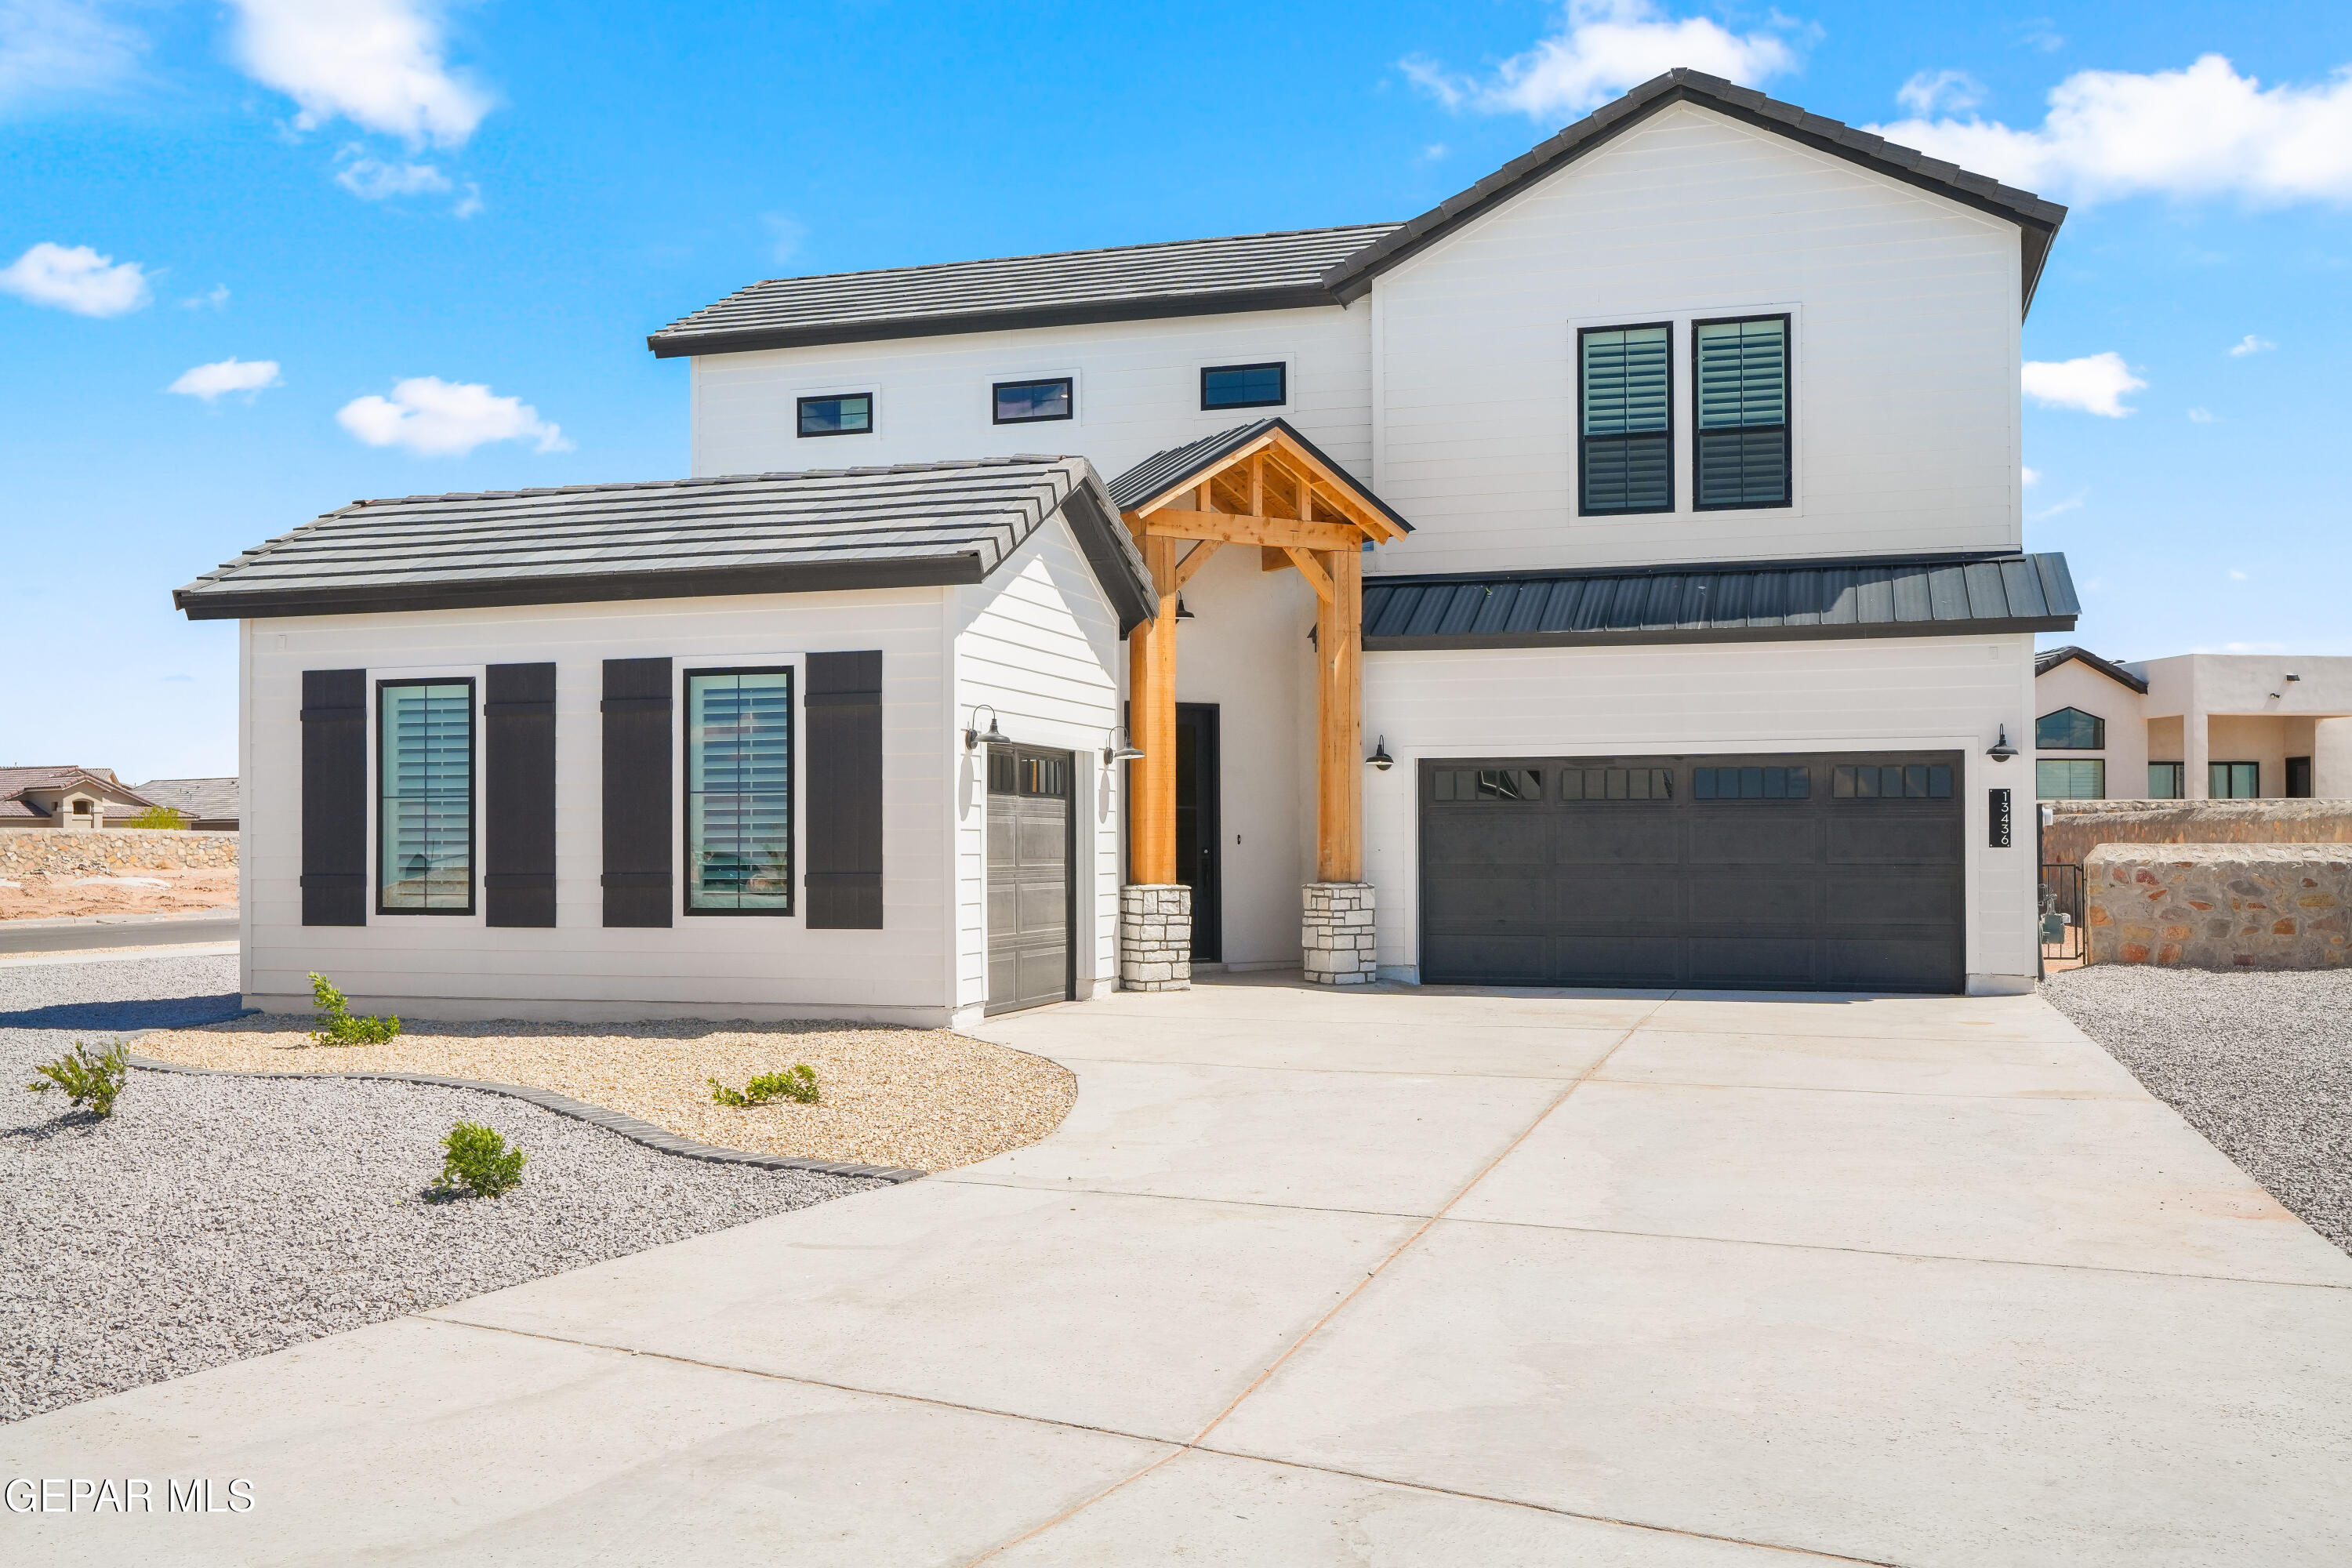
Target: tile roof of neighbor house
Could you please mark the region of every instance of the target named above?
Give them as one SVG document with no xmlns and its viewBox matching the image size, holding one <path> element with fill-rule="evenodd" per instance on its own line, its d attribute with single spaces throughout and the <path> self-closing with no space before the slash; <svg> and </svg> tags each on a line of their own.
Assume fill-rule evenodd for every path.
<svg viewBox="0 0 2352 1568">
<path fill-rule="evenodd" d="M 0 819 L 46 819 L 49 814 L 21 798 L 27 790 L 68 787 L 83 781 L 120 796 L 126 796 L 141 805 L 152 804 L 136 791 L 121 784 L 111 770 L 83 767 L 76 764 L 0 767 Z"/>
<path fill-rule="evenodd" d="M 1654 643 L 1874 637 L 2071 629 L 2080 611 L 2063 556 L 2053 553 L 1958 558 L 1686 565 L 1637 570 L 1365 577 L 1363 626 L 1365 649 L 1574 647 Z"/>
<path fill-rule="evenodd" d="M 175 591 L 174 602 L 192 620 L 881 587 L 982 582 L 1054 514 L 1066 516 L 1126 629 L 1155 611 L 1147 568 L 1090 463 L 1078 457 L 1024 456 L 1004 458 L 358 501 L 266 543 Z"/>
<path fill-rule="evenodd" d="M 2148 682 L 2130 671 L 2084 648 L 2070 645 L 2037 652 L 2034 662 L 2034 670 L 2037 678 L 2070 660 L 2080 660 L 2094 669 L 2137 692 L 2145 693 L 2148 689 Z"/>
<path fill-rule="evenodd" d="M 240 803 L 239 778 L 222 777 L 151 780 L 136 787 L 139 794 L 157 805 L 179 810 L 194 820 L 231 820 L 239 817 Z"/>
<path fill-rule="evenodd" d="M 1375 276 L 1671 104 L 1688 101 L 2012 222 L 2020 227 L 2021 303 L 2029 308 L 2051 244 L 2067 212 L 2063 206 L 1715 76 L 1678 67 L 1633 89 L 1412 220 L 766 280 L 748 287 L 650 334 L 647 345 L 660 357 L 1044 326 L 1350 303 L 1370 289 Z"/>
<path fill-rule="evenodd" d="M 1109 482 L 1108 490 L 1116 505 L 1123 512 L 1181 485 L 1234 451 L 1276 429 L 1332 471 L 1345 478 L 1356 493 L 1408 533 L 1412 526 L 1345 468 L 1336 462 L 1284 419 L 1270 416 L 1154 454 Z"/>
</svg>

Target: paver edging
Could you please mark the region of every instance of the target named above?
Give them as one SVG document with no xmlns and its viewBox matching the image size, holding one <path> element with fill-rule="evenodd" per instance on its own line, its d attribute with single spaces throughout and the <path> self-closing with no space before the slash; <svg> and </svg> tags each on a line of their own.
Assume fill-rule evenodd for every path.
<svg viewBox="0 0 2352 1568">
<path fill-rule="evenodd" d="M 601 1128 L 662 1152 L 707 1162 L 873 1179 L 897 1184 L 922 1178 L 929 1173 L 917 1170 L 768 1154 L 714 1146 L 678 1135 L 647 1121 L 548 1090 L 524 1086 L 440 1076 L 384 1071 L 310 1072 L 271 1072 L 196 1067 L 127 1054 L 128 1065 L 145 1070 L 193 1075 L 286 1079 L 350 1079 L 388 1081 L 477 1090 L 508 1096 Z M 129 1036 L 131 1043 L 152 1034 L 194 1026 L 182 1023 Z"/>
</svg>

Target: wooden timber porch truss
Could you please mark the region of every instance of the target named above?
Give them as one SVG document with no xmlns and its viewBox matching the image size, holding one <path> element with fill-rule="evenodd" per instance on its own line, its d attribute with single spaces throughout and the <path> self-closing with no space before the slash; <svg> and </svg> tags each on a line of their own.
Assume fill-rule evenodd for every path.
<svg viewBox="0 0 2352 1568">
<path fill-rule="evenodd" d="M 1362 552 L 1367 546 L 1403 537 L 1410 526 L 1282 421 L 1275 418 L 1160 455 L 1121 477 L 1112 487 L 1152 576 L 1159 613 L 1129 633 L 1131 739 L 1145 755 L 1129 765 L 1129 880 L 1161 886 L 1177 881 L 1175 811 L 1176 608 L 1182 587 L 1218 550 L 1229 544 L 1258 549 L 1263 571 L 1297 569 L 1318 595 L 1318 881 L 1358 882 L 1363 875 L 1361 700 Z"/>
</svg>

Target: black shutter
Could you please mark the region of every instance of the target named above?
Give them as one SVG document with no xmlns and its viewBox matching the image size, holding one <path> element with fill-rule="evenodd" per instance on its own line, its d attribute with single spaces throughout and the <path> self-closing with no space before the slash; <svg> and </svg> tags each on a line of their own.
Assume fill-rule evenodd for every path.
<svg viewBox="0 0 2352 1568">
<path fill-rule="evenodd" d="M 673 841 L 672 763 L 672 659 L 662 658 L 604 660 L 603 736 L 603 873 L 604 924 L 607 927 L 669 927 L 672 923 Z"/>
<path fill-rule="evenodd" d="M 554 663 L 488 665 L 486 671 L 484 717 L 486 857 L 485 860 L 486 924 L 496 927 L 552 927 L 557 924 L 555 896 L 555 667 Z"/>
<path fill-rule="evenodd" d="M 882 656 L 880 650 L 808 655 L 804 706 L 806 795 L 807 926 L 813 929 L 879 929 L 883 927 Z"/>
<path fill-rule="evenodd" d="M 365 669 L 304 670 L 302 686 L 301 838 L 302 923 L 307 926 L 366 925 L 367 703 Z"/>
</svg>

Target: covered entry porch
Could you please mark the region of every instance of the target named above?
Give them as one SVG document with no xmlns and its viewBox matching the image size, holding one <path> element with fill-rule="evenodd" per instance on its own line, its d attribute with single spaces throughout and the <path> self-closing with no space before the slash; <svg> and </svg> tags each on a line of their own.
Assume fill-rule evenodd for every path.
<svg viewBox="0 0 2352 1568">
<path fill-rule="evenodd" d="M 1411 531 L 1407 522 L 1282 419 L 1263 420 L 1159 454 L 1111 482 L 1112 495 L 1150 569 L 1158 612 L 1129 633 L 1129 742 L 1127 746 L 1127 874 L 1119 910 L 1119 981 L 1124 989 L 1182 989 L 1192 983 L 1194 878 L 1179 865 L 1178 626 L 1181 591 L 1210 559 L 1229 545 L 1256 552 L 1262 572 L 1297 572 L 1315 595 L 1314 875 L 1302 892 L 1301 942 L 1306 976 L 1317 984 L 1356 984 L 1373 979 L 1372 890 L 1363 878 L 1362 592 L 1364 552 Z"/>
</svg>

